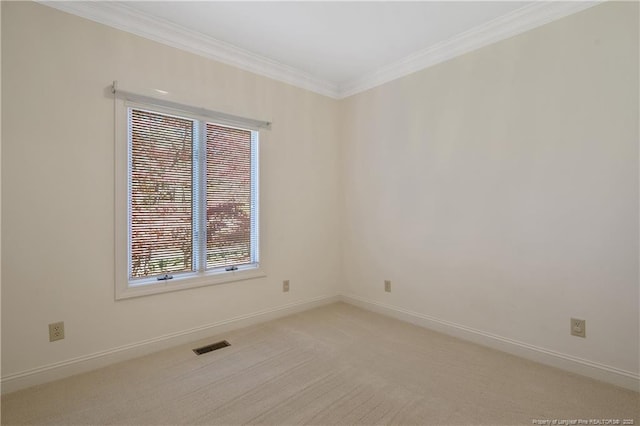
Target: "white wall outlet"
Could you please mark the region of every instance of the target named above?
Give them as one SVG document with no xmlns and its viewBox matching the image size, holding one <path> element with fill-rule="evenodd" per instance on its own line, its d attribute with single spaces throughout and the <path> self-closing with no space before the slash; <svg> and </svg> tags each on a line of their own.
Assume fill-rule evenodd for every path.
<svg viewBox="0 0 640 426">
<path fill-rule="evenodd" d="M 586 320 L 571 318 L 571 335 L 586 338 Z"/>
<path fill-rule="evenodd" d="M 282 291 L 285 292 L 289 292 L 290 287 L 290 283 L 289 280 L 284 280 L 282 284 Z"/>
<path fill-rule="evenodd" d="M 385 280 L 384 282 L 384 286 L 385 292 L 391 292 L 391 281 L 389 280 Z"/>
<path fill-rule="evenodd" d="M 64 322 L 55 322 L 57 323 L 53 323 L 49 324 L 49 336 L 50 342 L 56 341 L 59 340 L 64 339 L 65 336 L 64 331 Z"/>
</svg>

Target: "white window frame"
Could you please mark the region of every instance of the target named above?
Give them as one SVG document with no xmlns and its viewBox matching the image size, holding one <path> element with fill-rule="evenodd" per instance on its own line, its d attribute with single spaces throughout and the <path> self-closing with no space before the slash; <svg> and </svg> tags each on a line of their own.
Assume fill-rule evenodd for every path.
<svg viewBox="0 0 640 426">
<path fill-rule="evenodd" d="M 146 102 L 131 101 L 125 97 L 121 99 L 115 98 L 115 254 L 115 299 L 118 300 L 220 284 L 266 277 L 266 273 L 261 228 L 261 209 L 259 192 L 259 143 L 252 144 L 256 148 L 255 181 L 255 193 L 257 212 L 252 211 L 256 216 L 257 247 L 258 257 L 257 263 L 250 265 L 238 265 L 237 270 L 229 271 L 220 268 L 216 269 L 172 274 L 173 278 L 169 280 L 159 280 L 155 277 L 144 279 L 129 280 L 130 264 L 129 241 L 130 230 L 129 216 L 129 161 L 130 137 L 128 117 L 129 108 L 140 109 L 192 119 L 204 123 L 212 123 L 255 131 L 259 131 L 248 119 L 246 124 L 241 121 L 230 121 L 227 115 L 216 116 L 209 111 L 198 109 L 207 113 L 206 115 L 198 114 L 187 110 Z M 200 210 L 206 203 L 202 189 L 197 187 L 193 193 L 200 193 L 201 200 L 196 201 Z M 203 245 L 206 249 L 206 243 L 194 241 L 199 250 L 193 253 L 194 258 L 202 255 Z M 203 131 L 201 124 L 199 131 Z"/>
</svg>

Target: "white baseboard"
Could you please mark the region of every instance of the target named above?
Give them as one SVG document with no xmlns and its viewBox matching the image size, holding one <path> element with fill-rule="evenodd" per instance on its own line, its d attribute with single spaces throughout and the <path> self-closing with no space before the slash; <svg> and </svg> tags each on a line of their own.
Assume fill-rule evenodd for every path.
<svg viewBox="0 0 640 426">
<path fill-rule="evenodd" d="M 640 388 L 640 375 L 613 367 L 517 341 L 488 333 L 401 308 L 351 295 L 343 295 L 339 298 L 344 302 L 378 313 L 433 330 L 505 352 L 540 363 L 592 378 L 638 392 Z"/>
<path fill-rule="evenodd" d="M 255 324 L 300 312 L 331 303 L 341 301 L 378 313 L 518 356 L 635 391 L 640 391 L 640 376 L 634 373 L 502 337 L 397 307 L 351 295 L 322 296 L 244 315 L 186 330 L 43 366 L 4 376 L 0 379 L 1 393 L 4 394 L 106 366 L 118 362 L 146 355 L 164 349 Z"/>
<path fill-rule="evenodd" d="M 194 328 L 106 350 L 4 376 L 0 379 L 1 393 L 4 394 L 106 366 L 118 362 L 146 355 L 164 349 L 255 324 L 307 310 L 327 304 L 339 301 L 339 296 L 321 296 L 224 320 Z"/>
</svg>

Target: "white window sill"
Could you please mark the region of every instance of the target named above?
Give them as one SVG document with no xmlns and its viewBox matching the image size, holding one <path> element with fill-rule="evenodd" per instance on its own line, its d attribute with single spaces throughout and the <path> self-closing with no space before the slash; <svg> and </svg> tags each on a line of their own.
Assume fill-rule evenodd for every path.
<svg viewBox="0 0 640 426">
<path fill-rule="evenodd" d="M 123 286 L 117 286 L 116 291 L 115 299 L 119 300 L 183 290 L 207 286 L 223 284 L 233 282 L 266 277 L 266 273 L 263 268 L 257 268 L 228 272 L 212 273 L 193 276 L 181 277 L 174 277 L 174 279 L 166 281 L 152 281 L 135 285 L 127 283 Z"/>
</svg>

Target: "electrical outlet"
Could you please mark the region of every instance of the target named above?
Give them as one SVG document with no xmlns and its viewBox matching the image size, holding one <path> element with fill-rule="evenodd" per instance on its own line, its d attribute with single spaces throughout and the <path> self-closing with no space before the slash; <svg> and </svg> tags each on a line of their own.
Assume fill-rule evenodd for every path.
<svg viewBox="0 0 640 426">
<path fill-rule="evenodd" d="M 284 280 L 283 282 L 282 291 L 285 292 L 289 292 L 290 287 L 290 283 L 289 280 Z"/>
<path fill-rule="evenodd" d="M 391 281 L 389 280 L 385 280 L 384 282 L 384 286 L 385 292 L 391 292 Z"/>
<path fill-rule="evenodd" d="M 586 338 L 586 321 L 581 319 L 579 319 L 571 318 L 571 335 Z"/>
<path fill-rule="evenodd" d="M 53 323 L 49 324 L 49 336 L 50 342 L 56 341 L 59 340 L 64 339 L 65 336 L 64 331 L 64 322 L 55 322 L 57 323 Z"/>
</svg>

